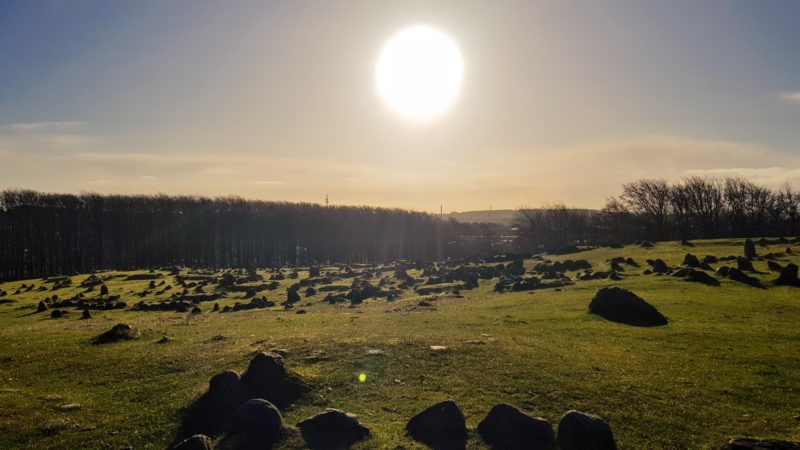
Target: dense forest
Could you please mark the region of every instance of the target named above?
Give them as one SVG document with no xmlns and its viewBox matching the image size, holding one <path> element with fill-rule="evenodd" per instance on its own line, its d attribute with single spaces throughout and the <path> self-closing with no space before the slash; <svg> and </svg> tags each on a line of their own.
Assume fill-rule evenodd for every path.
<svg viewBox="0 0 800 450">
<path fill-rule="evenodd" d="M 677 182 L 646 179 L 624 184 L 620 195 L 610 198 L 602 210 L 576 209 L 559 203 L 539 209 L 520 209 L 513 228 L 498 224 L 457 222 L 426 213 L 403 210 L 368 207 L 323 206 L 317 204 L 256 201 L 233 197 L 215 199 L 189 196 L 147 196 L 47 194 L 28 190 L 7 190 L 0 193 L 0 280 L 89 272 L 101 269 L 143 268 L 176 265 L 219 268 L 224 267 L 256 268 L 325 263 L 348 263 L 431 260 L 492 255 L 508 251 L 525 252 L 552 251 L 579 245 L 604 245 L 629 243 L 642 240 L 684 240 L 706 238 L 800 235 L 800 193 L 787 186 L 773 190 L 740 178 L 712 178 L 690 177 Z"/>
<path fill-rule="evenodd" d="M 571 208 L 563 204 L 554 204 L 541 209 L 520 209 L 515 224 L 518 232 L 517 247 L 531 251 L 548 250 L 580 244 L 593 245 L 606 245 L 648 240 L 653 241 L 765 236 L 784 237 L 800 235 L 800 193 L 787 185 L 776 190 L 761 186 L 742 178 L 716 178 L 691 177 L 672 183 L 663 179 L 644 179 L 623 185 L 622 193 L 609 199 L 602 211 Z"/>
<path fill-rule="evenodd" d="M 237 198 L 211 198 L 183 196 L 131 196 L 86 194 L 78 195 L 49 194 L 26 190 L 6 190 L 0 193 L 0 279 L 15 279 L 62 274 L 81 273 L 110 268 L 143 268 L 173 265 L 256 268 L 334 262 L 349 263 L 439 259 L 495 252 L 492 243 L 505 227 L 486 224 L 465 224 L 424 213 L 393 209 L 366 207 L 323 206 L 315 204 L 256 201 Z"/>
</svg>

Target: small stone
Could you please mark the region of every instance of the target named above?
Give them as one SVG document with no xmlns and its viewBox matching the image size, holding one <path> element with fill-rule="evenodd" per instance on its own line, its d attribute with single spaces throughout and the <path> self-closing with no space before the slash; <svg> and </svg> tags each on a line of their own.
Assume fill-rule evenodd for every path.
<svg viewBox="0 0 800 450">
<path fill-rule="evenodd" d="M 58 407 L 59 410 L 65 411 L 69 411 L 80 410 L 81 408 L 81 404 L 75 403 L 68 403 L 70 404 L 65 404 Z"/>
<path fill-rule="evenodd" d="M 769 439 L 765 440 L 761 440 L 746 438 L 740 439 L 731 439 L 726 445 L 721 448 L 721 450 L 800 450 L 800 442 L 794 442 L 779 440 L 773 440 Z"/>
<path fill-rule="evenodd" d="M 74 427 L 74 425 L 70 419 L 67 418 L 63 419 L 58 419 L 47 422 L 40 427 L 41 433 L 48 435 L 53 435 L 57 434 L 66 429 Z"/>
<path fill-rule="evenodd" d="M 130 339 L 133 337 L 133 329 L 129 324 L 119 323 L 106 332 L 98 336 L 94 340 L 94 344 L 100 344 L 113 342 Z"/>
<path fill-rule="evenodd" d="M 443 352 L 448 350 L 448 347 L 440 345 L 431 345 L 429 349 L 435 352 Z"/>
<path fill-rule="evenodd" d="M 198 434 L 190 437 L 180 442 L 171 448 L 171 450 L 213 450 L 213 442 L 207 435 Z"/>
</svg>

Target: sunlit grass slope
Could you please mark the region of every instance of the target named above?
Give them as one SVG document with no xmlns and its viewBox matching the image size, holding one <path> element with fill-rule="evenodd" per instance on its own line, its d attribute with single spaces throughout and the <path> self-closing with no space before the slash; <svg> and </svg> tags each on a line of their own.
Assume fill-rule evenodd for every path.
<svg viewBox="0 0 800 450">
<path fill-rule="evenodd" d="M 716 448 L 730 437 L 749 436 L 800 439 L 800 288 L 772 286 L 765 261 L 754 262 L 767 291 L 723 279 L 719 288 L 688 282 L 669 276 L 643 275 L 646 258 L 661 258 L 671 265 L 680 265 L 685 253 L 722 256 L 742 254 L 741 240 L 695 242 L 694 248 L 666 242 L 653 247 L 602 248 L 550 259 L 588 259 L 596 270 L 607 270 L 609 257 L 633 257 L 643 267 L 626 269 L 623 281 L 580 281 L 560 289 L 498 294 L 493 292 L 494 281 L 483 281 L 478 289 L 463 292 L 464 298 L 442 297 L 430 308 L 413 308 L 421 298 L 410 293 L 395 301 L 369 300 L 355 308 L 321 302 L 323 294 L 308 298 L 307 315 L 277 308 L 212 314 L 213 302 L 200 304 L 204 314 L 165 312 L 97 311 L 91 320 L 79 320 L 79 311 L 59 320 L 34 312 L 37 303 L 51 292 L 14 293 L 22 283 L 41 285 L 41 279 L 0 284 L 13 301 L 0 304 L 0 448 L 166 448 L 179 425 L 178 411 L 206 389 L 209 377 L 225 369 L 244 370 L 254 351 L 287 348 L 286 365 L 313 385 L 313 391 L 283 414 L 289 426 L 329 406 L 356 413 L 373 434 L 360 448 L 418 448 L 403 433 L 409 417 L 437 401 L 452 398 L 464 409 L 469 427 L 475 427 L 494 403 L 508 402 L 556 423 L 564 411 L 576 409 L 598 414 L 610 422 L 621 449 Z M 586 306 L 598 288 L 609 285 L 626 286 L 659 309 L 670 321 L 665 327 L 640 328 L 613 323 L 588 314 Z M 130 323 L 141 331 L 137 340 L 92 346 L 92 338 L 119 322 Z M 107 281 L 111 294 L 118 294 L 131 305 L 148 281 L 122 281 L 122 277 Z M 83 275 L 74 277 L 73 287 L 56 291 L 62 299 L 77 293 Z M 271 300 L 284 301 L 288 278 L 278 290 L 262 292 Z M 447 346 L 447 352 L 432 352 L 430 345 Z M 232 304 L 239 293 L 219 302 L 221 306 Z M 166 344 L 155 344 L 165 334 L 172 340 Z M 469 446 L 483 448 L 475 435 Z M 758 251 L 785 251 L 785 245 Z M 790 255 L 778 262 L 800 261 Z"/>
</svg>

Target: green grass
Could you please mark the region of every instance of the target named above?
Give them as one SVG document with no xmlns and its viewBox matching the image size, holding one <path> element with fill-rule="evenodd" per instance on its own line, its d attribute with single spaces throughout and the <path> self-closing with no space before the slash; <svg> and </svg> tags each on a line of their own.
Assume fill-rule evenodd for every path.
<svg viewBox="0 0 800 450">
<path fill-rule="evenodd" d="M 464 409 L 469 427 L 475 427 L 494 403 L 509 402 L 557 424 L 562 413 L 575 408 L 607 418 L 621 449 L 715 448 L 731 437 L 749 436 L 800 440 L 800 288 L 770 286 L 766 291 L 724 280 L 719 288 L 685 282 L 669 276 L 642 275 L 647 258 L 661 257 L 671 265 L 678 265 L 687 251 L 699 256 L 741 254 L 741 240 L 698 241 L 693 249 L 666 242 L 651 248 L 598 249 L 550 259 L 588 259 L 596 270 L 607 269 L 610 256 L 631 256 L 644 266 L 627 270 L 625 280 L 579 282 L 559 290 L 495 294 L 492 280 L 462 297 L 436 300 L 436 310 L 421 311 L 410 308 L 421 298 L 409 294 L 396 301 L 370 300 L 356 308 L 321 303 L 324 292 L 313 297 L 303 316 L 279 308 L 221 314 L 209 312 L 213 303 L 203 303 L 201 316 L 168 312 L 95 311 L 93 320 L 79 320 L 79 311 L 54 321 L 48 314 L 32 314 L 38 301 L 52 292 L 13 293 L 23 281 L 0 284 L 16 302 L 0 304 L 0 448 L 164 448 L 170 443 L 179 424 L 178 412 L 206 389 L 209 377 L 225 369 L 244 370 L 254 351 L 288 348 L 287 366 L 312 384 L 314 391 L 283 414 L 290 426 L 328 406 L 358 414 L 373 436 L 359 448 L 418 448 L 403 432 L 407 419 L 437 401 L 452 398 Z M 586 306 L 598 288 L 611 284 L 629 288 L 658 308 L 670 321 L 666 327 L 640 328 L 612 323 L 588 314 Z M 119 322 L 131 323 L 141 331 L 138 339 L 106 345 L 91 345 L 92 338 Z M 143 290 L 148 281 L 108 281 L 110 291 L 132 304 L 141 299 L 131 294 Z M 281 302 L 291 280 L 284 280 L 278 290 L 259 293 Z M 80 291 L 75 287 L 55 291 L 63 299 Z M 62 411 L 60 405 L 80 403 L 80 410 Z M 431 352 L 430 345 L 447 345 L 447 352 Z M 471 436 L 470 448 L 483 448 L 477 436 Z M 167 345 L 154 344 L 164 334 L 172 339 Z M 768 286 L 775 274 L 758 275 Z M 756 268 L 767 273 L 766 262 L 756 261 Z M 232 304 L 239 292 L 219 304 Z M 779 262 L 800 262 L 793 255 Z M 368 375 L 365 383 L 358 382 L 359 373 Z M 370 349 L 381 349 L 383 354 L 367 354 Z M 74 287 L 86 276 L 73 277 Z M 784 250 L 777 246 L 759 252 Z"/>
</svg>

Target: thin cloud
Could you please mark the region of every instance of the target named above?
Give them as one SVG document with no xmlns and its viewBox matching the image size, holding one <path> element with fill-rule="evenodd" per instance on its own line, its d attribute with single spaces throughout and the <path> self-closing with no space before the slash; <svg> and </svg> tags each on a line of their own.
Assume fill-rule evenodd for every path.
<svg viewBox="0 0 800 450">
<path fill-rule="evenodd" d="M 84 127 L 87 123 L 80 121 L 41 121 L 39 122 L 25 122 L 15 123 L 8 125 L 8 128 L 13 131 L 20 132 L 36 132 L 59 131 L 75 129 Z"/>
<path fill-rule="evenodd" d="M 255 180 L 251 181 L 252 184 L 261 185 L 278 185 L 285 184 L 285 181 L 281 180 Z"/>
<path fill-rule="evenodd" d="M 208 168 L 201 171 L 201 173 L 211 175 L 228 175 L 241 173 L 241 171 L 232 169 L 219 168 L 213 167 L 215 168 Z"/>
<path fill-rule="evenodd" d="M 793 92 L 786 92 L 779 94 L 778 99 L 783 102 L 787 103 L 791 103 L 800 104 L 800 91 L 795 91 Z"/>
</svg>

